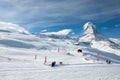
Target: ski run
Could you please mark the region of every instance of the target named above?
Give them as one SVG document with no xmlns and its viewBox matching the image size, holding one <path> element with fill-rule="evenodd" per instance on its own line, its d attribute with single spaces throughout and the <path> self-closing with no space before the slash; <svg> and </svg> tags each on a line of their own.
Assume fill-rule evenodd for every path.
<svg viewBox="0 0 120 80">
<path fill-rule="evenodd" d="M 120 80 L 120 48 L 119 39 L 108 39 L 106 38 L 96 31 L 94 25 L 89 22 L 84 25 L 84 31 L 83 35 L 79 37 L 79 39 L 75 38 L 71 38 L 66 36 L 56 35 L 35 34 L 31 34 L 26 31 L 25 29 L 17 27 L 17 31 L 20 29 L 25 30 L 23 31 L 28 33 L 27 34 L 23 33 L 16 32 L 16 31 L 12 32 L 9 31 L 9 28 L 3 29 L 1 27 L 0 34 L 0 80 Z"/>
</svg>

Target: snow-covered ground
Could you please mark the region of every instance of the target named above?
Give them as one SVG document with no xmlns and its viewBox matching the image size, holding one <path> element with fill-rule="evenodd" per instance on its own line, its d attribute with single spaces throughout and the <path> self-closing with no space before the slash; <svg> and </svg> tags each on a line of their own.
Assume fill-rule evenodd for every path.
<svg viewBox="0 0 120 80">
<path fill-rule="evenodd" d="M 10 33 L 12 32 L 1 31 L 0 34 L 0 80 L 120 80 L 120 68 L 119 70 L 120 64 L 120 56 L 116 55 L 113 53 L 106 52 L 96 49 L 93 48 L 87 44 L 85 44 L 75 45 L 76 41 L 77 40 L 71 39 L 66 39 L 62 38 L 58 39 L 58 38 L 43 36 L 39 36 L 30 34 Z M 51 67 L 50 64 L 54 61 L 56 61 L 56 67 Z M 106 59 L 111 60 L 112 63 L 110 64 L 106 64 Z M 100 59 L 98 62 L 97 59 L 98 51 L 100 54 Z M 78 49 L 82 49 L 83 52 L 82 53 L 78 53 L 77 51 Z M 44 64 L 45 58 L 46 57 L 47 59 L 46 64 Z M 64 64 L 60 65 L 60 63 L 61 62 Z M 58 51 L 59 48 L 59 53 Z"/>
<path fill-rule="evenodd" d="M 68 65 L 56 67 L 52 67 L 43 65 L 39 62 L 8 62 L 10 63 L 6 62 L 2 62 L 1 64 L 0 62 L 0 80 L 120 80 L 120 68 L 119 70 L 120 65 L 118 64 L 113 64 L 107 65 L 109 64 L 86 64 L 72 65 Z"/>
</svg>

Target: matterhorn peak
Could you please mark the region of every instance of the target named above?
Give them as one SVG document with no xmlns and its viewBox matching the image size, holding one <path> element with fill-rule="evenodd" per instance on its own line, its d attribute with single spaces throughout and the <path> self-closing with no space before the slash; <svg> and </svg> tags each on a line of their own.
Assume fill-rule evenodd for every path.
<svg viewBox="0 0 120 80">
<path fill-rule="evenodd" d="M 120 48 L 118 44 L 117 44 L 105 37 L 100 33 L 96 30 L 94 24 L 90 23 L 92 22 L 88 22 L 82 27 L 84 28 L 84 32 L 83 32 L 82 36 L 79 37 L 79 39 L 78 43 L 81 45 L 86 45 L 84 46 L 88 45 L 93 48 L 97 48 L 96 49 L 108 52 L 112 53 L 111 52 L 117 55 L 120 55 L 120 49 L 119 51 Z"/>
<path fill-rule="evenodd" d="M 102 35 L 96 31 L 95 26 L 93 23 L 89 22 L 88 22 L 86 23 L 85 23 L 83 27 L 84 29 L 83 35 L 79 38 L 79 42 L 85 42 L 89 43 L 94 40 L 105 40 L 106 38 Z"/>
<path fill-rule="evenodd" d="M 95 25 L 93 23 L 89 22 L 88 22 L 83 26 L 84 30 L 84 34 L 91 34 L 92 32 L 92 35 L 95 31 Z"/>
</svg>

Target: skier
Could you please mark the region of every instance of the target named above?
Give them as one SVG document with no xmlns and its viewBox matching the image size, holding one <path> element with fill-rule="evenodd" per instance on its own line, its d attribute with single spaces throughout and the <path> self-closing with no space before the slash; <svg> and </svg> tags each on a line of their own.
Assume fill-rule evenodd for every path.
<svg viewBox="0 0 120 80">
<path fill-rule="evenodd" d="M 111 64 L 111 61 L 110 60 L 106 60 L 107 65 L 108 64 Z"/>
<path fill-rule="evenodd" d="M 53 63 L 52 61 L 51 67 L 54 67 L 56 64 L 55 60 Z"/>
<path fill-rule="evenodd" d="M 108 64 L 111 64 L 111 61 L 109 60 Z"/>
<path fill-rule="evenodd" d="M 106 60 L 107 65 L 108 64 L 108 60 Z"/>
</svg>

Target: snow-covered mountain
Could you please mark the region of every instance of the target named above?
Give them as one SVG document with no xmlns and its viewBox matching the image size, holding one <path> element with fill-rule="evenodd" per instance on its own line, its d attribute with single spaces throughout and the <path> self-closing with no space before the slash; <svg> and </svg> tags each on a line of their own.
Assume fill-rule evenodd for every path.
<svg viewBox="0 0 120 80">
<path fill-rule="evenodd" d="M 43 56 L 47 56 L 46 55 L 53 57 L 51 56 L 56 56 L 57 58 L 55 60 L 57 59 L 58 61 L 61 60 L 66 60 L 65 63 L 67 62 L 71 62 L 75 63 L 79 62 L 84 63 L 88 63 L 90 62 L 83 59 L 86 57 L 91 60 L 89 61 L 92 62 L 97 59 L 97 54 L 100 49 L 98 50 L 88 46 L 88 45 L 83 46 L 79 45 L 80 46 L 73 44 L 76 43 L 76 39 L 70 38 L 57 38 L 54 36 L 48 36 L 41 34 L 43 35 L 37 35 L 31 34 L 27 35 L 19 33 L 16 33 L 0 32 L 0 60 L 4 61 L 5 60 L 9 61 L 10 60 L 31 60 L 31 57 L 32 57 L 36 54 Z M 105 61 L 106 58 L 111 60 L 113 62 L 118 63 L 120 62 L 119 58 L 120 60 L 119 56 L 115 55 L 112 52 L 110 55 L 110 52 L 105 52 L 101 50 L 101 56 L 102 54 L 101 61 Z M 84 54 L 85 55 L 80 56 L 77 52 L 78 49 L 82 49 Z M 56 54 L 58 54 L 58 47 L 60 50 L 60 55 L 63 57 L 60 57 Z M 69 53 L 70 53 L 70 55 L 66 54 Z M 60 37 L 62 36 L 58 36 L 56 37 Z M 76 61 L 76 62 L 73 61 L 77 60 Z M 92 44 L 91 42 L 90 44 Z M 17 55 L 17 59 L 16 57 Z M 30 58 L 28 58 L 29 56 Z M 67 61 L 66 59 L 67 57 Z M 21 58 L 18 58 L 19 57 Z"/>
<path fill-rule="evenodd" d="M 90 22 L 88 22 L 83 26 L 84 30 L 82 37 L 81 35 L 78 42 L 81 44 L 86 43 L 84 44 L 89 44 L 92 48 L 96 48 L 96 49 L 108 52 L 113 53 L 117 55 L 120 55 L 120 45 L 119 45 L 116 43 L 110 40 L 101 34 L 97 31 L 96 32 L 95 26 L 96 25 L 94 25 Z"/>
<path fill-rule="evenodd" d="M 95 25 L 94 25 L 90 22 L 88 22 L 83 26 L 84 30 L 83 35 L 79 38 L 79 42 L 85 42 L 89 43 L 93 41 L 94 40 L 98 41 L 103 40 L 107 40 L 107 38 L 106 38 L 95 30 Z"/>
<path fill-rule="evenodd" d="M 61 36 L 63 35 L 48 35 L 50 36 L 43 34 L 31 34 L 27 35 L 25 34 L 21 34 L 21 32 L 28 32 L 22 28 L 13 26 L 12 32 L 11 30 L 12 26 L 11 28 L 7 27 L 2 27 L 1 25 L 0 34 L 0 80 L 39 80 L 37 79 L 44 80 L 50 80 L 48 79 L 55 80 L 65 80 L 63 79 L 70 80 L 98 80 L 119 80 L 120 76 L 115 74 L 120 73 L 120 68 L 119 70 L 120 64 L 120 57 L 119 55 L 115 55 L 115 52 L 112 52 L 112 49 L 115 51 L 119 50 L 117 49 L 119 41 L 116 44 L 116 39 L 112 40 L 107 39 L 95 30 L 95 27 L 90 23 L 89 22 L 89 26 L 85 26 L 84 29 L 85 31 L 83 35 L 79 40 L 80 44 L 83 43 L 84 45 L 74 45 L 77 42 L 76 39 L 70 38 L 67 37 L 67 35 Z M 100 47 L 104 49 L 107 47 L 109 48 L 106 50 L 111 50 L 110 52 L 105 52 L 104 50 L 100 49 L 99 48 L 95 49 L 96 47 Z M 55 68 L 51 68 L 50 66 L 53 61 L 56 61 L 56 65 Z M 106 64 L 106 60 L 110 60 L 112 64 L 113 65 L 110 65 Z M 82 53 L 77 53 L 78 49 L 82 49 Z M 98 51 L 100 54 L 99 61 L 98 59 Z M 57 77 L 54 76 L 58 73 Z M 85 44 L 88 44 L 90 45 L 85 45 Z M 62 64 L 59 63 L 63 62 L 62 63 Z M 63 74 L 58 74 L 61 73 Z"/>
<path fill-rule="evenodd" d="M 72 39 L 70 36 L 66 35 L 59 35 L 51 34 L 47 35 L 49 34 L 43 34 L 39 33 L 37 34 L 33 34 L 39 37 L 40 37 L 44 38 L 42 37 L 46 38 L 47 37 L 57 39 Z"/>
<path fill-rule="evenodd" d="M 1 22 L 0 23 L 0 32 L 13 32 L 20 33 L 29 34 L 29 32 L 22 27 L 19 26 L 19 25 L 11 23 Z"/>
<path fill-rule="evenodd" d="M 120 45 L 120 39 L 110 38 L 111 41 L 119 45 Z"/>
<path fill-rule="evenodd" d="M 42 32 L 38 34 L 35 35 L 42 37 L 41 36 L 53 38 L 60 39 L 70 39 L 72 38 L 67 35 L 73 30 L 69 29 L 65 29 L 55 32 Z"/>
</svg>

